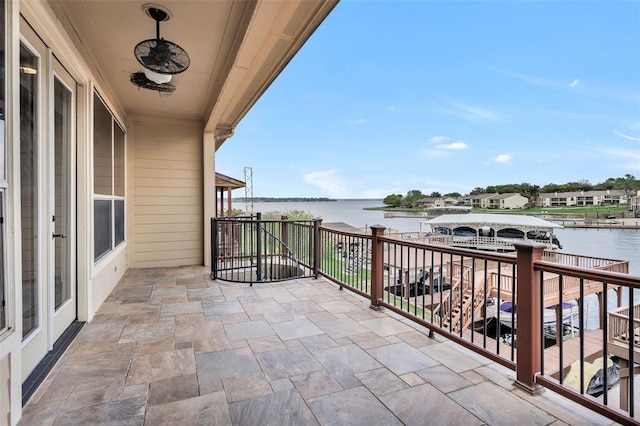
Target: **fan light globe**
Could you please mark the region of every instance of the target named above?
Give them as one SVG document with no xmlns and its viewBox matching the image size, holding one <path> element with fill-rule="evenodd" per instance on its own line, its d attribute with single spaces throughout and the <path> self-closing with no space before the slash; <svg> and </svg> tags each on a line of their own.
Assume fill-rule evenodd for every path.
<svg viewBox="0 0 640 426">
<path fill-rule="evenodd" d="M 145 76 L 150 80 L 154 82 L 160 84 L 167 83 L 172 80 L 172 75 L 170 74 L 163 74 L 155 72 L 145 68 L 144 71 Z"/>
</svg>

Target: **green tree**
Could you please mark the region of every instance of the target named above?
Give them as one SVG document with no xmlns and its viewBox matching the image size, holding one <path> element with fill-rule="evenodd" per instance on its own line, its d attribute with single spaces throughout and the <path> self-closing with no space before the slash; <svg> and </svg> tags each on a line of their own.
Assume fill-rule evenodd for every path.
<svg viewBox="0 0 640 426">
<path fill-rule="evenodd" d="M 569 182 L 565 184 L 564 185 L 564 192 L 570 192 L 589 191 L 593 189 L 592 185 L 586 180 L 579 180 L 581 181 L 573 182 Z"/>
<path fill-rule="evenodd" d="M 623 178 L 616 179 L 616 188 L 622 191 L 628 199 L 633 196 L 637 194 L 640 189 L 640 181 L 630 174 L 626 174 Z"/>
<path fill-rule="evenodd" d="M 560 185 L 554 183 L 550 183 L 550 184 L 545 185 L 541 188 L 540 189 L 540 193 L 546 193 L 563 192 L 564 188 Z"/>
<path fill-rule="evenodd" d="M 241 216 L 245 215 L 245 212 L 243 210 L 235 208 L 232 208 L 231 215 L 233 217 Z"/>
<path fill-rule="evenodd" d="M 443 196 L 439 193 L 440 192 L 434 191 L 430 194 L 430 197 L 436 198 L 441 197 Z"/>
<path fill-rule="evenodd" d="M 607 180 L 598 184 L 594 185 L 594 189 L 597 190 L 610 190 L 615 188 L 616 184 L 616 179 L 612 178 L 608 178 Z"/>
<path fill-rule="evenodd" d="M 444 194 L 444 197 L 459 198 L 463 196 L 460 193 L 456 192 L 450 192 L 452 193 L 448 193 Z"/>
<path fill-rule="evenodd" d="M 470 191 L 469 195 L 478 195 L 487 193 L 486 189 L 481 187 L 477 187 Z"/>
<path fill-rule="evenodd" d="M 307 211 L 295 210 L 285 210 L 284 212 L 276 211 L 272 211 L 266 212 L 262 214 L 262 219 L 269 220 L 280 220 L 283 216 L 288 218 L 288 220 L 311 220 L 315 218 L 312 213 Z"/>
<path fill-rule="evenodd" d="M 527 183 L 522 183 L 520 186 L 520 194 L 528 199 L 530 203 L 535 203 L 537 199 L 540 192 L 540 186 Z"/>
<path fill-rule="evenodd" d="M 308 211 L 297 210 L 293 209 L 295 210 L 286 210 L 283 212 L 283 216 L 285 216 L 290 220 L 313 220 L 314 218 L 313 214 L 312 213 Z"/>
<path fill-rule="evenodd" d="M 400 194 L 391 194 L 384 198 L 383 203 L 384 204 L 388 206 L 396 208 L 401 206 L 403 202 L 403 196 Z"/>
<path fill-rule="evenodd" d="M 418 201 L 425 197 L 425 195 L 419 190 L 410 190 L 404 198 L 403 202 L 404 206 L 409 207 L 414 207 Z"/>
</svg>

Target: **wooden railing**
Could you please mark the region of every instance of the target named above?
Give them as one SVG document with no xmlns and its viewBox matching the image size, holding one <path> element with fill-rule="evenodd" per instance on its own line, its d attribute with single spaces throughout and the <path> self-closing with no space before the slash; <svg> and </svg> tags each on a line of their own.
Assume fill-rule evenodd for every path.
<svg viewBox="0 0 640 426">
<path fill-rule="evenodd" d="M 635 363 L 640 363 L 640 304 L 633 305 L 633 313 L 628 305 L 609 312 L 609 340 L 611 353 L 619 357 L 627 360 L 632 359 Z M 630 340 L 631 335 L 633 340 L 631 344 L 633 357 L 629 357 Z"/>
<path fill-rule="evenodd" d="M 369 235 L 324 228 L 317 222 L 300 228 L 300 236 L 307 235 L 304 230 L 313 230 L 313 236 L 301 238 L 300 242 L 281 252 L 280 256 L 308 259 L 312 270 L 347 289 L 369 299 L 372 309 L 388 309 L 428 329 L 431 335 L 438 334 L 515 371 L 515 385 L 534 395 L 544 387 L 623 424 L 635 423 L 635 406 L 640 404 L 640 389 L 635 390 L 634 367 L 623 368 L 624 359 L 638 361 L 636 332 L 640 327 L 640 306 L 634 304 L 634 291 L 639 294 L 640 277 L 629 275 L 627 262 L 593 257 L 582 257 L 556 253 L 550 258 L 542 244 L 527 241 L 515 242 L 516 255 L 466 249 L 435 243 L 427 244 L 410 239 L 392 238 L 384 235 L 385 227 L 373 226 Z M 588 396 L 582 382 L 577 389 L 564 383 L 571 365 L 576 365 L 582 378 L 585 373 L 585 364 L 599 358 L 606 364 L 613 354 L 620 359 L 621 372 L 620 398 L 608 399 L 607 394 L 617 390 L 606 386 L 601 397 Z M 511 314 L 512 342 L 504 340 L 502 335 L 488 335 L 489 323 L 495 318 L 484 303 L 487 297 L 497 298 L 494 308 L 499 312 L 499 302 L 510 299 L 517 307 L 517 315 Z M 576 305 L 579 319 L 569 335 L 578 337 L 566 339 L 561 314 L 564 301 Z M 545 309 L 549 304 L 558 305 L 554 346 L 546 347 L 547 325 L 543 324 Z M 586 299 L 589 294 L 597 295 L 599 322 L 588 327 Z M 277 234 L 272 247 L 279 247 L 293 235 L 290 230 L 287 238 Z M 288 229 L 283 226 L 273 226 L 273 232 Z"/>
</svg>

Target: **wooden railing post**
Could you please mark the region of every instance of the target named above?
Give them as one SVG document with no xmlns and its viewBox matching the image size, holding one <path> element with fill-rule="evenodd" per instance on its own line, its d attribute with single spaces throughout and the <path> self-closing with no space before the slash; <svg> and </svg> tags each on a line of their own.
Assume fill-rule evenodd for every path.
<svg viewBox="0 0 640 426">
<path fill-rule="evenodd" d="M 370 289 L 371 303 L 370 308 L 376 310 L 381 310 L 382 306 L 379 305 L 378 300 L 382 298 L 383 290 L 383 251 L 382 242 L 378 239 L 384 235 L 385 226 L 380 225 L 371 225 L 372 235 L 371 269 L 371 285 Z"/>
<path fill-rule="evenodd" d="M 517 268 L 516 293 L 517 321 L 516 325 L 517 337 L 516 381 L 515 385 L 533 395 L 540 393 L 545 389 L 535 383 L 535 375 L 539 373 L 541 368 L 541 307 L 542 303 L 539 286 L 540 280 L 540 272 L 534 271 L 534 262 L 541 260 L 545 244 L 524 240 L 513 244 L 517 250 Z"/>
</svg>

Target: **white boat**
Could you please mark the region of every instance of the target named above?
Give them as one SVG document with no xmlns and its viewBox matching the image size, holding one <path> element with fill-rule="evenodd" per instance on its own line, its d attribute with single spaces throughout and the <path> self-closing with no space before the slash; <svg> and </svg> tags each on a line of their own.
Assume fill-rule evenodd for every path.
<svg viewBox="0 0 640 426">
<path fill-rule="evenodd" d="M 517 314 L 514 310 L 514 305 L 510 302 L 502 302 L 499 309 L 496 311 L 495 316 L 499 318 L 500 323 L 505 326 L 515 330 L 517 325 Z M 578 317 L 579 313 L 577 301 L 571 300 L 562 304 L 562 323 L 570 325 L 572 327 L 578 325 Z M 556 325 L 556 307 L 552 306 L 544 309 L 543 324 L 543 328 L 554 328 Z M 512 321 L 512 315 L 513 317 L 513 324 Z"/>
</svg>

